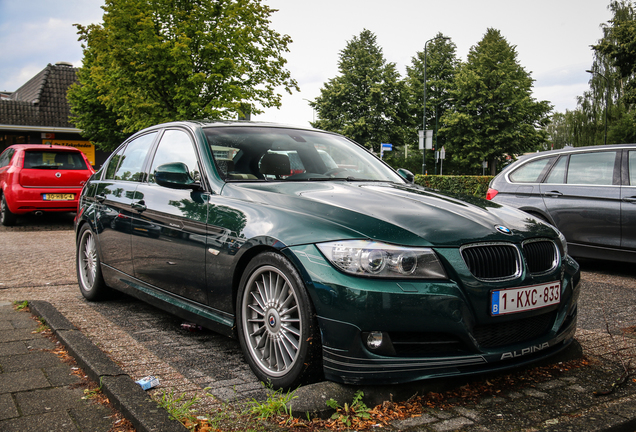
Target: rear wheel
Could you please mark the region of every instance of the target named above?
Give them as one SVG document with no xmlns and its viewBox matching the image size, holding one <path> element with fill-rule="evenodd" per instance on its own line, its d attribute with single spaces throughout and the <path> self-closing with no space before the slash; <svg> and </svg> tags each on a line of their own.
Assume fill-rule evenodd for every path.
<svg viewBox="0 0 636 432">
<path fill-rule="evenodd" d="M 317 321 L 306 289 L 296 269 L 282 256 L 272 251 L 259 255 L 249 263 L 242 278 L 237 298 L 237 320 L 239 341 L 248 363 L 259 379 L 275 388 L 292 388 L 304 383 L 312 381 L 320 371 L 321 349 Z"/>
<path fill-rule="evenodd" d="M 82 294 L 86 299 L 93 301 L 104 299 L 109 294 L 110 290 L 105 283 L 101 271 L 101 264 L 97 247 L 96 238 L 89 225 L 85 223 L 80 230 L 78 238 L 76 260 L 76 266 L 79 286 Z"/>
<path fill-rule="evenodd" d="M 5 226 L 11 226 L 15 225 L 17 218 L 15 214 L 11 212 L 6 202 L 4 195 L 3 194 L 0 203 L 0 223 Z"/>
</svg>

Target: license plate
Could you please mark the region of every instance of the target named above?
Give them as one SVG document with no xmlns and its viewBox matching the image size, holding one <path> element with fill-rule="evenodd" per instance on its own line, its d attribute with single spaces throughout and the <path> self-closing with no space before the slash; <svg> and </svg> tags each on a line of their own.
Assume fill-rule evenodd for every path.
<svg viewBox="0 0 636 432">
<path fill-rule="evenodd" d="M 561 286 L 559 281 L 549 283 L 519 288 L 514 288 L 502 290 L 496 290 L 491 292 L 491 315 L 500 315 L 527 311 L 541 308 L 560 303 L 560 296 Z"/>
<path fill-rule="evenodd" d="M 44 200 L 52 200 L 50 201 L 57 200 L 55 201 L 62 200 L 74 200 L 75 195 L 73 194 L 44 194 Z"/>
</svg>

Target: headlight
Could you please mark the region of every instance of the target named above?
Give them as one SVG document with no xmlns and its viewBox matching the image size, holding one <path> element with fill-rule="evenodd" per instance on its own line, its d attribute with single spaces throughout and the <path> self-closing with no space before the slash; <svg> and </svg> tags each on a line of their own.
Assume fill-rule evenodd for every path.
<svg viewBox="0 0 636 432">
<path fill-rule="evenodd" d="M 344 272 L 360 276 L 396 278 L 445 279 L 446 274 L 434 251 L 429 248 L 410 248 L 362 240 L 349 240 L 317 244 L 317 246 L 329 261 L 338 269 Z"/>
</svg>

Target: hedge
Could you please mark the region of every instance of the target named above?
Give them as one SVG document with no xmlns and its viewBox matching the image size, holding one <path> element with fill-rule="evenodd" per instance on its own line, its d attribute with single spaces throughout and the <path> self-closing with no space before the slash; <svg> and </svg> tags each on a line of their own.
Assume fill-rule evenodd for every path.
<svg viewBox="0 0 636 432">
<path fill-rule="evenodd" d="M 494 176 L 433 176 L 415 175 L 415 183 L 419 185 L 442 191 L 461 194 L 473 195 L 478 197 L 485 198 L 489 184 Z"/>
</svg>

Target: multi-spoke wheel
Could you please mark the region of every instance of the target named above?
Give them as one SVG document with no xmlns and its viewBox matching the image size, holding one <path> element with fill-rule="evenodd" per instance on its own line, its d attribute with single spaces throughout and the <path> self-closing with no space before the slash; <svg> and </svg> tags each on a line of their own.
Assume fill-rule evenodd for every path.
<svg viewBox="0 0 636 432">
<path fill-rule="evenodd" d="M 0 223 L 5 226 L 11 226 L 15 225 L 17 218 L 15 214 L 11 212 L 6 202 L 4 195 L 3 194 L 0 200 Z"/>
<path fill-rule="evenodd" d="M 76 260 L 76 264 L 79 287 L 84 297 L 89 300 L 98 300 L 103 298 L 108 294 L 109 290 L 104 281 L 102 275 L 100 262 L 95 235 L 87 224 L 81 228 L 78 238 Z"/>
<path fill-rule="evenodd" d="M 319 366 L 320 344 L 318 338 L 317 325 L 307 292 L 297 272 L 285 258 L 271 251 L 257 256 L 247 267 L 241 282 L 237 300 L 237 319 L 239 338 L 248 362 L 257 376 L 264 382 L 269 382 L 276 388 L 293 387 L 309 379 Z"/>
</svg>

